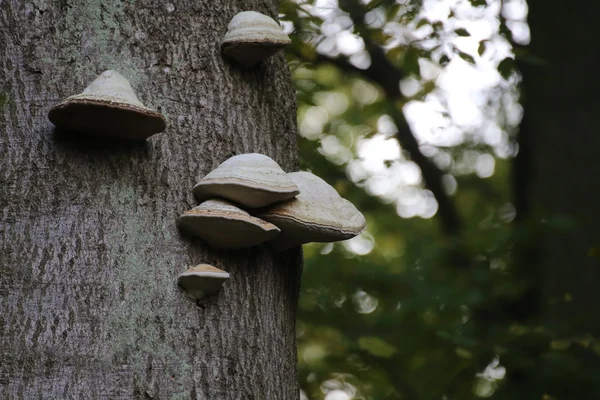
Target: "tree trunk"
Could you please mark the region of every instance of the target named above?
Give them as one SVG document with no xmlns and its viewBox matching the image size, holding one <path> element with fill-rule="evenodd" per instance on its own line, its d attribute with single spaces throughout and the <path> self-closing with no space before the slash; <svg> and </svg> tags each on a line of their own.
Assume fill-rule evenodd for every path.
<svg viewBox="0 0 600 400">
<path fill-rule="evenodd" d="M 600 231 L 597 224 L 600 219 L 600 189 L 595 181 L 600 174 L 600 136 L 597 131 L 600 124 L 598 93 L 600 81 L 597 71 L 599 59 L 597 53 L 589 50 L 600 46 L 600 34 L 588 30 L 600 8 L 596 2 L 584 2 L 576 7 L 568 7 L 568 13 L 562 2 L 554 1 L 554 7 L 545 2 L 531 1 L 529 21 L 532 35 L 531 54 L 542 59 L 546 65 L 529 65 L 523 70 L 525 118 L 522 127 L 523 140 L 527 139 L 528 171 L 520 171 L 528 177 L 521 190 L 526 192 L 529 212 L 546 218 L 547 225 L 538 243 L 543 283 L 544 313 L 549 319 L 570 331 L 588 332 L 600 335 L 600 319 L 589 317 L 589 304 L 600 304 L 600 292 L 597 287 L 600 280 Z M 556 225 L 556 217 L 568 223 Z M 560 26 L 570 26 L 567 31 L 560 31 Z M 582 42 L 577 38 L 587 38 Z"/>
<path fill-rule="evenodd" d="M 600 173 L 600 136 L 597 131 L 600 124 L 598 93 L 600 78 L 597 72 L 599 59 L 596 50 L 600 45 L 600 35 L 593 29 L 600 7 L 597 2 L 579 2 L 572 7 L 558 1 L 529 0 L 529 19 L 532 41 L 528 51 L 532 56 L 522 62 L 524 115 L 519 136 L 519 152 L 515 168 L 516 207 L 523 227 L 529 230 L 520 265 L 521 275 L 529 280 L 533 289 L 523 304 L 529 318 L 542 322 L 555 333 L 554 341 L 572 344 L 562 351 L 551 353 L 546 346 L 535 349 L 538 363 L 555 361 L 554 373 L 532 365 L 521 383 L 526 388 L 537 390 L 530 398 L 546 395 L 550 398 L 597 399 L 600 395 L 600 388 L 597 373 L 600 368 L 600 359 L 589 346 L 582 345 L 590 336 L 600 338 L 600 321 L 597 317 L 597 306 L 600 302 L 600 229 L 600 189 L 596 181 Z M 533 374 L 541 374 L 546 380 L 540 388 L 531 379 Z"/>
<path fill-rule="evenodd" d="M 0 0 L 0 399 L 6 399 L 286 399 L 299 398 L 296 377 L 295 314 L 301 269 L 301 253 L 299 248 L 279 254 L 266 245 L 243 251 L 218 251 L 179 230 L 176 221 L 181 213 L 197 204 L 190 190 L 197 180 L 231 155 L 252 152 L 268 154 L 288 171 L 297 169 L 295 96 L 284 57 L 280 53 L 252 71 L 243 70 L 221 58 L 219 43 L 230 19 L 242 9 L 240 2 L 87 0 L 35 1 Z M 161 110 L 170 120 L 167 130 L 140 144 L 128 145 L 91 142 L 57 135 L 47 117 L 48 110 L 63 98 L 79 92 L 106 69 L 115 69 L 129 79 L 142 103 Z M 175 283 L 178 273 L 203 261 L 232 273 L 220 294 L 201 300 L 198 305 Z M 253 9 L 276 17 L 275 1 L 244 1 L 243 10 Z"/>
</svg>

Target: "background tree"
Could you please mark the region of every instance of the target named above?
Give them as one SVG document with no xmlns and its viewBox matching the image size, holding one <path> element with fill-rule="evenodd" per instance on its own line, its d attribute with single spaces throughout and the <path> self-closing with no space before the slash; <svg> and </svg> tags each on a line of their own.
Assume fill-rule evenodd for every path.
<svg viewBox="0 0 600 400">
<path fill-rule="evenodd" d="M 267 246 L 236 252 L 214 250 L 176 228 L 179 214 L 197 204 L 190 191 L 196 180 L 233 155 L 255 151 L 270 155 L 287 170 L 297 169 L 295 100 L 289 74 L 282 54 L 247 72 L 223 60 L 218 45 L 232 16 L 243 9 L 235 2 L 85 0 L 41 2 L 0 2 L 0 335 L 0 397 L 8 399 L 56 398 L 253 399 L 294 399 L 299 395 L 296 382 L 295 315 L 301 261 L 298 249 L 277 254 Z M 47 119 L 47 111 L 60 100 L 81 90 L 105 69 L 115 69 L 128 78 L 143 103 L 160 109 L 169 119 L 169 129 L 143 143 L 127 145 L 58 136 Z M 220 295 L 195 304 L 175 283 L 179 272 L 202 261 L 231 272 L 231 278 Z M 243 6 L 276 16 L 275 2 L 248 1 Z"/>
<path fill-rule="evenodd" d="M 592 304 L 597 304 L 596 214 L 597 192 L 588 182 L 598 165 L 594 155 L 599 146 L 593 136 L 596 55 L 589 50 L 598 40 L 598 34 L 582 32 L 590 26 L 597 7 L 592 3 L 565 8 L 557 4 L 530 1 L 530 11 L 522 0 L 372 1 L 284 1 L 281 9 L 296 35 L 289 55 L 298 92 L 302 164 L 325 178 L 366 213 L 369 226 L 364 236 L 340 245 L 305 245 L 305 264 L 298 325 L 300 384 L 307 399 L 464 399 L 484 397 L 515 399 L 597 398 L 600 393 L 598 374 L 600 348 Z M 454 92 L 473 86 L 472 80 L 483 87 L 457 100 Z M 457 105 L 469 111 L 470 119 L 457 111 Z"/>
<path fill-rule="evenodd" d="M 528 343 L 520 349 L 522 356 L 517 358 L 507 396 L 517 393 L 533 396 L 547 395 L 557 399 L 566 398 L 592 399 L 600 397 L 600 325 L 595 315 L 595 305 L 600 303 L 598 246 L 600 235 L 598 231 L 600 192 L 590 179 L 598 174 L 600 163 L 597 155 L 600 148 L 600 140 L 597 135 L 598 107 L 595 98 L 600 79 L 595 72 L 599 59 L 598 54 L 585 50 L 600 45 L 600 34 L 583 28 L 593 23 L 592 13 L 600 9 L 596 3 L 582 3 L 563 13 L 558 2 L 544 2 L 529 0 L 529 25 L 532 37 L 531 45 L 524 49 L 517 47 L 517 62 L 523 77 L 523 104 L 525 112 L 519 135 L 520 151 L 515 163 L 514 189 L 521 229 L 531 234 L 519 242 L 519 272 L 530 284 L 523 302 L 519 303 L 519 317 L 543 326 L 552 336 L 551 343 Z M 564 32 L 559 33 L 561 26 L 569 26 Z"/>
</svg>

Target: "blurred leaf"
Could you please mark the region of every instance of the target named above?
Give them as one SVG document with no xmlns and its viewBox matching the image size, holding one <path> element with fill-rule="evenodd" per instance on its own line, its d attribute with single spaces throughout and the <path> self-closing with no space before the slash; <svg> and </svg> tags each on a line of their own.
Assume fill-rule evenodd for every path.
<svg viewBox="0 0 600 400">
<path fill-rule="evenodd" d="M 478 53 L 481 57 L 485 52 L 487 47 L 487 40 L 481 40 L 479 43 L 478 49 Z"/>
<path fill-rule="evenodd" d="M 550 348 L 555 351 L 564 351 L 568 349 L 570 347 L 572 342 L 569 340 L 553 340 L 550 345 Z"/>
<path fill-rule="evenodd" d="M 386 53 L 389 59 L 393 62 L 397 62 L 403 59 L 404 58 L 407 51 L 406 47 L 401 46 L 397 46 L 388 50 Z"/>
<path fill-rule="evenodd" d="M 456 354 L 460 357 L 465 359 L 469 359 L 473 357 L 473 354 L 469 351 L 466 349 L 459 347 L 455 349 Z"/>
<path fill-rule="evenodd" d="M 499 26 L 499 34 L 507 39 L 507 40 L 512 41 L 512 33 L 504 21 L 501 21 L 500 25 Z"/>
<path fill-rule="evenodd" d="M 404 71 L 415 76 L 420 77 L 420 68 L 419 61 L 420 55 L 417 49 L 413 47 L 409 47 L 406 52 L 404 56 Z"/>
<path fill-rule="evenodd" d="M 475 64 L 475 62 L 474 58 L 470 55 L 461 51 L 458 51 L 458 54 L 460 58 L 471 64 Z"/>
<path fill-rule="evenodd" d="M 459 28 L 453 31 L 459 36 L 464 37 L 469 37 L 470 35 L 470 33 L 464 28 Z"/>
<path fill-rule="evenodd" d="M 515 57 L 519 62 L 530 65 L 535 66 L 539 66 L 544 67 L 549 65 L 545 60 L 541 58 L 536 56 L 525 48 L 519 47 L 514 49 Z"/>
<path fill-rule="evenodd" d="M 432 27 L 437 31 L 438 30 L 442 30 L 444 27 L 444 25 L 442 21 L 436 21 L 432 23 Z"/>
<path fill-rule="evenodd" d="M 507 57 L 500 62 L 497 68 L 499 72 L 504 79 L 508 79 L 512 74 L 515 70 L 515 63 L 513 58 Z"/>
<path fill-rule="evenodd" d="M 419 21 L 416 26 L 416 29 L 418 29 L 426 25 L 431 25 L 431 22 L 427 19 L 424 18 L 424 19 L 419 20 Z"/>
<path fill-rule="evenodd" d="M 469 0 L 472 6 L 478 7 L 483 6 L 487 6 L 487 1 L 485 0 Z"/>
<path fill-rule="evenodd" d="M 376 337 L 369 336 L 367 337 L 360 337 L 358 340 L 358 344 L 360 348 L 370 353 L 375 356 L 380 357 L 388 358 L 392 356 L 397 351 L 395 347 L 389 344 L 383 340 Z"/>
<path fill-rule="evenodd" d="M 374 31 L 376 32 L 371 33 L 371 37 L 374 43 L 381 45 L 385 45 L 389 40 L 393 38 L 393 36 L 381 30 Z"/>
<path fill-rule="evenodd" d="M 409 24 L 416 16 L 419 9 L 415 7 L 414 8 L 410 8 L 405 12 L 401 15 L 400 20 L 401 23 L 405 24 Z"/>
</svg>

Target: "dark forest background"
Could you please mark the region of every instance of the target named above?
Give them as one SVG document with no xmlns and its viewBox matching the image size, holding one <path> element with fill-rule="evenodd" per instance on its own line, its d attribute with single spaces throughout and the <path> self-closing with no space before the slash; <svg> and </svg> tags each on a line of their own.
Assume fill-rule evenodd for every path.
<svg viewBox="0 0 600 400">
<path fill-rule="evenodd" d="M 360 237 L 341 244 L 304 246 L 305 262 L 297 328 L 300 382 L 304 398 L 334 400 L 361 399 L 600 399 L 599 247 L 598 132 L 598 48 L 600 36 L 593 26 L 600 6 L 593 2 L 528 1 L 309 0 L 302 2 L 286 1 L 281 4 L 281 19 L 294 41 L 287 54 L 297 89 L 302 163 L 336 187 L 366 214 L 369 229 Z"/>
</svg>

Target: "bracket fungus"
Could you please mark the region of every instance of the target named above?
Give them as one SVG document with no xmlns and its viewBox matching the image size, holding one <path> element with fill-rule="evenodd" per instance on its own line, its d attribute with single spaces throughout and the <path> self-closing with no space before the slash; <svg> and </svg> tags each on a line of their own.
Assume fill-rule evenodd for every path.
<svg viewBox="0 0 600 400">
<path fill-rule="evenodd" d="M 221 199 L 211 199 L 186 212 L 179 218 L 179 222 L 182 227 L 206 241 L 214 247 L 222 249 L 237 249 L 255 246 L 273 238 L 280 233 L 280 229 L 274 225 L 253 216 L 229 202 Z"/>
<path fill-rule="evenodd" d="M 281 234 L 270 242 L 276 250 L 285 250 L 294 246 L 310 242 L 331 242 L 349 239 L 362 233 L 366 227 L 366 221 L 364 217 L 351 202 L 341 197 L 335 189 L 322 179 L 309 172 L 296 172 L 288 174 L 300 188 L 300 194 L 294 199 L 273 205 L 259 213 L 260 217 L 278 226 L 281 230 Z"/>
<path fill-rule="evenodd" d="M 221 197 L 250 208 L 257 208 L 266 206 L 273 203 L 293 198 L 299 193 L 299 188 L 274 160 L 264 154 L 250 153 L 232 157 L 222 163 L 214 170 L 209 173 L 194 186 L 193 193 L 199 200 L 203 200 L 215 197 Z"/>
<path fill-rule="evenodd" d="M 193 298 L 197 300 L 203 297 L 217 292 L 223 284 L 230 276 L 230 274 L 224 271 L 207 264 L 201 264 L 194 267 L 190 268 L 185 272 L 179 275 L 178 280 L 178 284 L 186 290 Z"/>
<path fill-rule="evenodd" d="M 235 60 L 245 67 L 250 68 L 262 60 L 276 53 L 292 42 L 283 31 L 280 25 L 274 20 L 268 16 L 254 11 L 245 11 L 239 13 L 234 16 L 228 26 L 228 28 L 221 45 L 223 53 L 227 56 Z"/>
<path fill-rule="evenodd" d="M 160 112 L 147 108 L 139 101 L 127 79 L 117 72 L 112 70 L 108 70 L 103 73 L 86 88 L 83 93 L 71 96 L 55 106 L 49 112 L 48 117 L 52 123 L 62 130 L 85 133 L 91 135 L 133 140 L 144 139 L 156 133 L 163 131 L 166 127 L 166 120 Z"/>
</svg>

